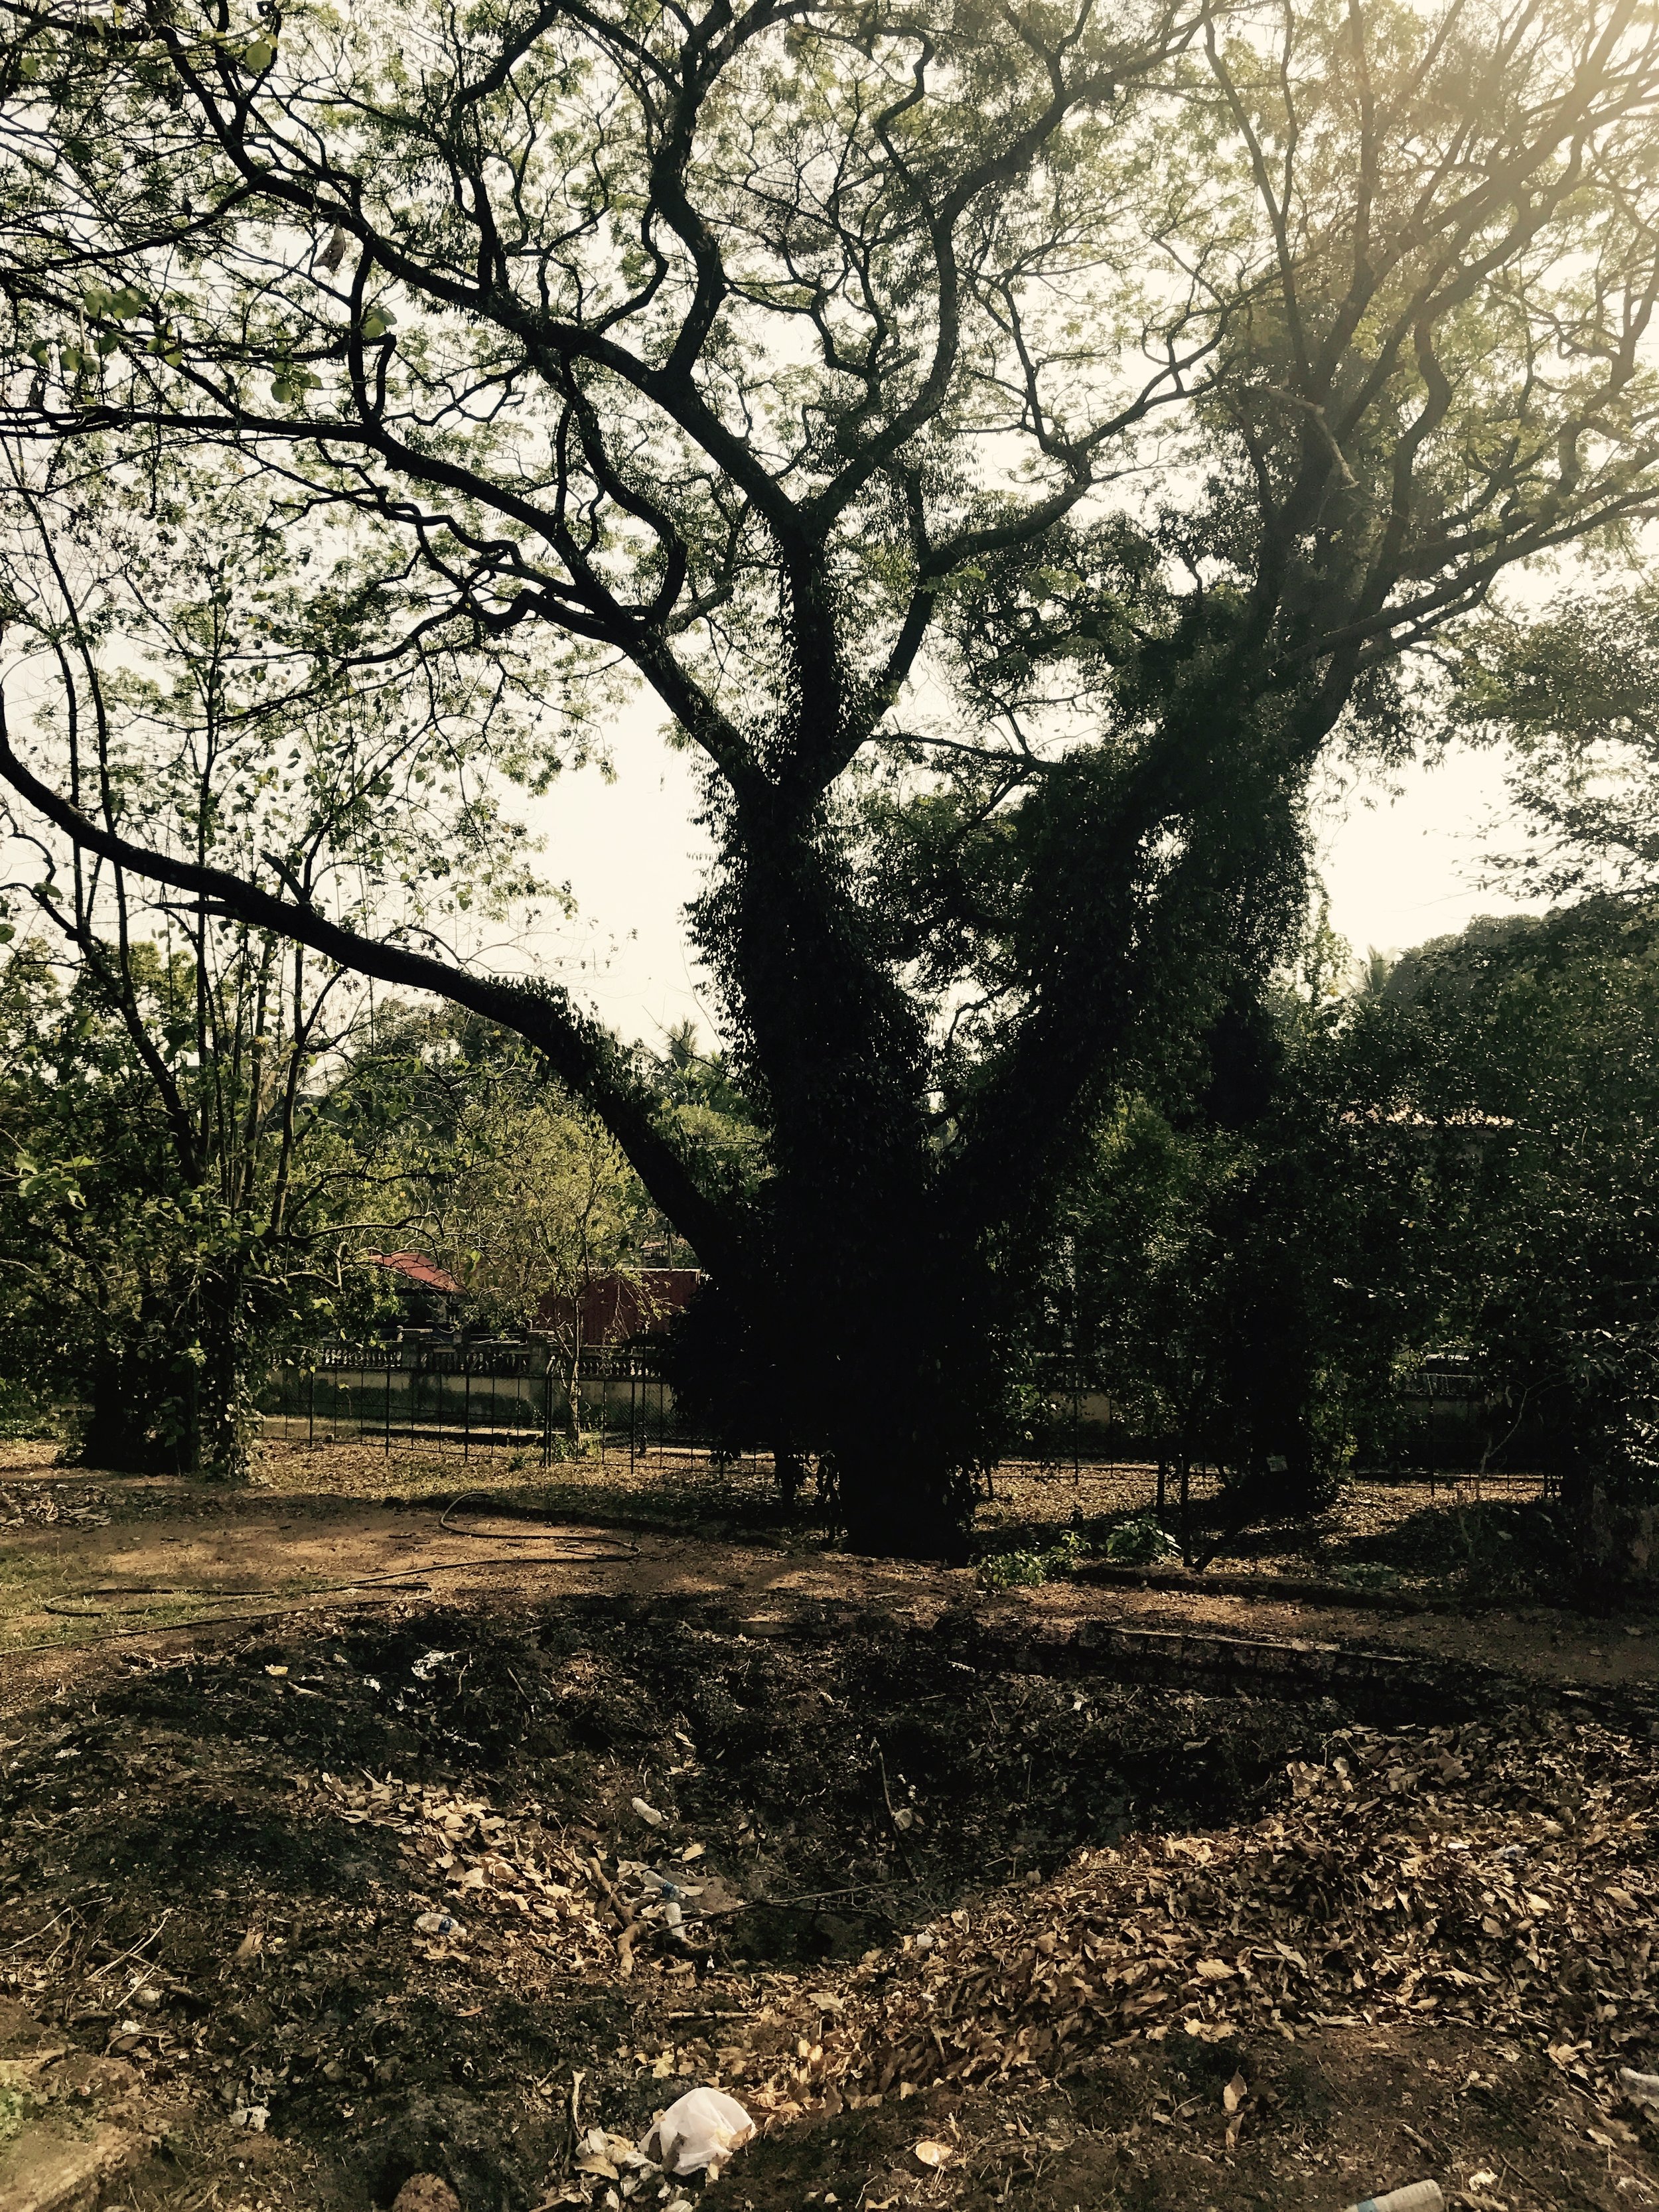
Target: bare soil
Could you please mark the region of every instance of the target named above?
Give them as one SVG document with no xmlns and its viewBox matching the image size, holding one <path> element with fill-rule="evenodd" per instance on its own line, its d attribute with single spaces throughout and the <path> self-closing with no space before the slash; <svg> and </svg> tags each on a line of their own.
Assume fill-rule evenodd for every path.
<svg viewBox="0 0 1659 2212">
<path fill-rule="evenodd" d="M 720 2081 L 764 2124 L 708 2196 L 710 2212 L 863 2205 L 1328 2208 L 1431 2173 L 1454 2203 L 1511 2212 L 1647 2203 L 1659 2190 L 1659 2133 L 1620 2093 L 1618 2067 L 1659 2063 L 1649 1970 L 1658 1765 L 1651 1622 L 1592 1620 L 1531 1601 L 1429 1613 L 1061 1582 L 987 1595 L 969 1571 L 849 1559 L 777 1518 L 759 1486 L 706 1465 L 544 1478 L 500 1459 L 464 1470 L 489 1492 L 437 1525 L 458 1474 L 352 1447 L 269 1455 L 266 1487 L 232 1495 L 63 1468 L 12 1446 L 0 1471 L 0 1993 L 71 2044 L 138 2069 L 156 2145 L 109 2205 L 368 2212 L 416 2171 L 445 2174 L 470 2212 L 673 2201 L 678 2189 L 619 2154 L 684 2087 Z M 1180 1637 L 1313 1643 L 1407 1654 L 1438 1702 L 1364 1714 L 1316 1684 L 1182 1673 Z M 1450 1589 L 1487 1498 L 1358 1495 L 1306 1553 L 1260 1549 L 1322 1581 L 1348 1545 L 1416 1549 L 1419 1588 Z M 1133 1680 L 1062 1632 L 1101 1619 L 1178 1632 L 1162 1680 Z M 1069 1520 L 1069 1469 L 1012 1480 L 994 1524 L 1018 1534 Z M 1141 1510 L 1146 1472 L 1100 1471 L 1090 1515 Z M 545 1532 L 519 1514 L 585 1504 L 583 1517 Z"/>
</svg>

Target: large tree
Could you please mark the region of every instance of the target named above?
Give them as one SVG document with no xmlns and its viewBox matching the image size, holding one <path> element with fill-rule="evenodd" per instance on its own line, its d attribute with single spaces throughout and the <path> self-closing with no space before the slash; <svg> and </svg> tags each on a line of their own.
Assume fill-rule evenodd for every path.
<svg viewBox="0 0 1659 2212">
<path fill-rule="evenodd" d="M 1627 526 L 1659 492 L 1659 395 L 1644 359 L 1659 277 L 1659 31 L 1629 0 L 1215 9 L 927 0 L 757 0 L 672 9 L 575 0 L 235 12 L 219 0 L 146 0 L 122 13 L 2 0 L 10 23 L 3 139 L 9 429 L 27 470 L 161 471 L 179 448 L 218 447 L 273 514 L 315 539 L 372 525 L 408 658 L 539 634 L 634 672 L 701 758 L 717 860 L 694 928 L 722 994 L 738 1078 L 769 1133 L 761 1197 L 700 1174 L 633 1064 L 570 1002 L 361 928 L 258 865 L 227 869 L 83 815 L 45 760 L 7 744 L 0 763 L 19 793 L 76 842 L 367 972 L 445 994 L 527 1036 L 601 1118 L 716 1279 L 721 1342 L 763 1428 L 824 1452 L 856 1534 L 929 1543 L 995 1433 L 1001 1320 L 1057 1172 L 1127 1058 L 1207 1019 L 1300 915 L 1300 798 L 1320 752 L 1346 726 L 1398 736 L 1409 655 L 1482 600 L 1508 566 Z"/>
</svg>

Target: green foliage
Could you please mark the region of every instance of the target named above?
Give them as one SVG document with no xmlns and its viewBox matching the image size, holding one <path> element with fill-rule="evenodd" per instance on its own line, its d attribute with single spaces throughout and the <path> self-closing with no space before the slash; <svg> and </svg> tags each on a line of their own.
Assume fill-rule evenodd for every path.
<svg viewBox="0 0 1659 2212">
<path fill-rule="evenodd" d="M 981 1562 L 976 1573 L 981 1584 L 988 1589 L 1040 1586 L 1048 1579 L 1051 1570 L 1051 1555 L 1044 1550 L 1020 1549 L 994 1553 Z"/>
<path fill-rule="evenodd" d="M 1140 1515 L 1120 1523 L 1109 1533 L 1103 1547 L 1104 1556 L 1116 1563 L 1140 1566 L 1151 1565 L 1172 1557 L 1180 1557 L 1181 1546 L 1158 1525 L 1152 1515 Z"/>
<path fill-rule="evenodd" d="M 1152 1566 L 1181 1556 L 1181 1546 L 1158 1526 L 1153 1515 L 1146 1514 L 1131 1517 L 1109 1528 L 1102 1538 L 1097 1530 L 1067 1528 L 1051 1546 L 992 1551 L 981 1559 L 976 1571 L 979 1581 L 988 1589 L 1036 1587 L 1074 1572 L 1093 1557 L 1103 1557 L 1117 1565 Z"/>
<path fill-rule="evenodd" d="M 1409 1077 L 1415 1108 L 1435 1126 L 1432 1196 L 1444 1257 L 1443 1312 L 1448 1336 L 1467 1343 L 1489 1386 L 1508 1409 L 1509 1450 L 1523 1448 L 1557 1475 L 1580 1504 L 1594 1489 L 1632 1499 L 1659 1490 L 1659 1311 L 1654 1301 L 1651 1226 L 1659 1211 L 1659 941 L 1651 907 L 1595 900 L 1549 915 L 1474 925 L 1459 939 L 1437 941 L 1400 963 L 1358 1025 L 1369 1050 L 1381 1047 Z"/>
<path fill-rule="evenodd" d="M 1072 1188 L 1065 1276 L 1050 1279 L 1050 1310 L 1157 1449 L 1221 1466 L 1239 1516 L 1318 1504 L 1350 1462 L 1412 1465 L 1419 1449 L 1403 1401 L 1425 1356 L 1456 1347 L 1488 1398 L 1483 1450 L 1498 1462 L 1541 1469 L 1558 1481 L 1581 1558 L 1606 1552 L 1613 1524 L 1659 1493 L 1659 1329 L 1651 1249 L 1659 1197 L 1659 918 L 1650 905 L 1600 899 L 1543 916 L 1486 920 L 1366 973 L 1335 1000 L 1304 981 L 1282 992 L 1276 1016 L 1280 1059 L 1247 1119 L 1218 1111 L 1216 1085 L 1201 1111 L 1141 1097 L 1107 1121 L 1088 1173 Z"/>
<path fill-rule="evenodd" d="M 1592 893 L 1650 896 L 1659 886 L 1659 592 L 1642 578 L 1621 592 L 1572 596 L 1526 623 L 1497 611 L 1471 631 L 1457 657 L 1451 703 L 1458 727 L 1478 742 L 1504 741 L 1511 750 L 1510 789 L 1527 830 L 1521 850 L 1490 855 L 1491 873 L 1523 892 L 1563 899 Z"/>
<path fill-rule="evenodd" d="M 982 1585 L 988 1589 L 1038 1586 L 1075 1568 L 1085 1556 L 1088 1547 L 1080 1531 L 1068 1529 L 1051 1546 L 1041 1548 L 1018 1548 L 990 1553 L 978 1563 L 977 1576 Z"/>
<path fill-rule="evenodd" d="M 63 1433 L 63 1424 L 56 1408 L 44 1402 L 21 1376 L 0 1377 L 0 1441 L 43 1441 L 58 1439 Z"/>
</svg>

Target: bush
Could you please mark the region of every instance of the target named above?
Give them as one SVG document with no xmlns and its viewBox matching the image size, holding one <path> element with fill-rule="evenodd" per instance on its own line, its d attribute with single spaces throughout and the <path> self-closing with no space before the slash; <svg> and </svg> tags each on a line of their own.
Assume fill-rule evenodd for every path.
<svg viewBox="0 0 1659 2212">
<path fill-rule="evenodd" d="M 1039 1586 L 1049 1577 L 1049 1553 L 1030 1549 L 1006 1552 L 993 1555 L 979 1563 L 978 1577 L 982 1585 L 990 1589 Z"/>
<path fill-rule="evenodd" d="M 37 1400 L 26 1384 L 14 1380 L 0 1382 L 0 1441 L 10 1442 L 59 1440 L 63 1434 L 63 1423 L 54 1408 Z"/>
<path fill-rule="evenodd" d="M 1068 1529 L 1050 1547 L 1044 1549 L 1018 1549 L 992 1554 L 979 1564 L 978 1577 L 982 1585 L 989 1589 L 1041 1586 L 1054 1574 L 1063 1574 L 1079 1563 L 1090 1547 L 1079 1530 Z"/>
<path fill-rule="evenodd" d="M 1119 1564 L 1146 1566 L 1181 1553 L 1181 1546 L 1158 1525 L 1151 1515 L 1140 1515 L 1119 1525 L 1109 1534 L 1104 1547 L 1105 1557 Z"/>
</svg>

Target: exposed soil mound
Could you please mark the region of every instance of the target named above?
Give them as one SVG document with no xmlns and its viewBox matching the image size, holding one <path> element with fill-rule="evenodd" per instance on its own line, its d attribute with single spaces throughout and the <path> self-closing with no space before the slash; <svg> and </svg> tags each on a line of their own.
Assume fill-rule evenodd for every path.
<svg viewBox="0 0 1659 2212">
<path fill-rule="evenodd" d="M 825 1606 L 745 1619 L 722 1607 L 589 1601 L 501 1620 L 453 1609 L 354 1626 L 317 1620 L 131 1672 L 92 1700 L 36 1715 L 6 1745 L 0 1787 L 0 1982 L 73 2041 L 135 2066 L 151 2092 L 209 2117 L 172 2132 L 136 2203 L 176 2203 L 234 2171 L 241 2203 L 386 2207 L 414 2175 L 436 2176 L 469 2212 L 623 2198 L 583 2142 L 594 2124 L 631 2138 L 695 2082 L 723 2080 L 771 2120 L 710 2197 L 764 2212 L 832 2191 L 838 2203 L 991 2199 L 1018 2172 L 1026 2203 L 1065 2209 L 1112 2173 L 1133 2177 L 1144 2206 L 1182 2201 L 1182 2156 L 1311 2174 L 1353 2114 L 1296 2081 L 1301 2040 L 1322 2021 L 1461 2035 L 1496 2024 L 1553 2084 L 1600 2087 L 1614 2057 L 1649 2057 L 1645 1827 L 1656 1795 L 1652 1758 L 1599 1724 L 1360 1731 L 1335 1705 L 1008 1670 L 959 1619 L 927 1630 Z M 924 2120 L 944 2163 L 916 2162 Z M 1155 2107 L 1176 2134 L 1143 2143 Z"/>
</svg>

